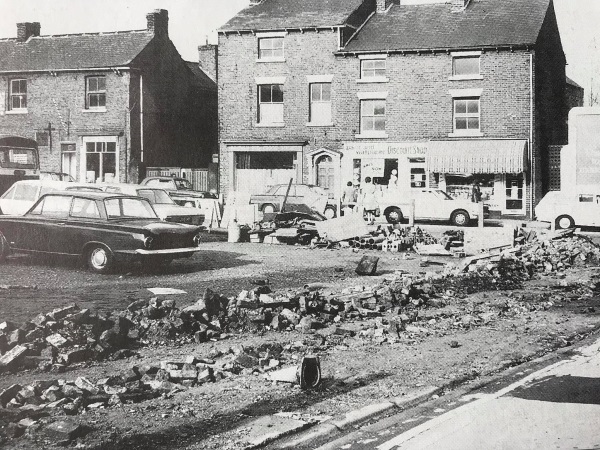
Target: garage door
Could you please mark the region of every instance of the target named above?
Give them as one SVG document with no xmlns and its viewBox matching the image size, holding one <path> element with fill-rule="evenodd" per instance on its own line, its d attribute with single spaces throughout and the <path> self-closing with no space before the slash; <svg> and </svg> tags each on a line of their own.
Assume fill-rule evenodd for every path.
<svg viewBox="0 0 600 450">
<path fill-rule="evenodd" d="M 296 166 L 296 152 L 236 152 L 235 183 L 235 189 L 240 192 L 259 193 L 263 193 L 271 186 L 277 184 L 289 184 L 290 178 L 296 180 L 297 173 Z"/>
</svg>

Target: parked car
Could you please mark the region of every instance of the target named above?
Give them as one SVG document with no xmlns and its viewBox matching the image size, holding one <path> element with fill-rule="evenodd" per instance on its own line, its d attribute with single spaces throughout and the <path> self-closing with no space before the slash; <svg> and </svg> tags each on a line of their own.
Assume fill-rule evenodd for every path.
<svg viewBox="0 0 600 450">
<path fill-rule="evenodd" d="M 217 195 L 207 191 L 198 191 L 194 190 L 191 182 L 187 179 L 179 177 L 157 176 L 153 177 L 148 177 L 142 180 L 141 185 L 163 189 L 167 191 L 175 200 L 179 204 L 181 204 L 179 200 L 187 198 L 199 198 L 218 199 Z"/>
<path fill-rule="evenodd" d="M 116 263 L 140 260 L 144 263 L 156 267 L 167 265 L 175 258 L 189 257 L 196 251 L 201 240 L 201 227 L 191 225 L 165 222 L 159 219 L 148 200 L 143 198 L 112 193 L 69 190 L 53 192 L 43 195 L 24 216 L 0 216 L 0 259 L 4 259 L 12 252 L 23 252 L 33 254 L 57 254 L 83 257 L 91 271 L 102 273 L 110 271 Z"/>
<path fill-rule="evenodd" d="M 13 215 L 21 215 L 28 211 L 31 207 L 40 197 L 46 193 L 59 190 L 63 190 L 70 186 L 74 187 L 78 185 L 70 182 L 50 180 L 23 180 L 15 182 L 0 198 L 0 210 L 2 214 Z"/>
<path fill-rule="evenodd" d="M 178 205 L 169 195 L 165 190 L 142 185 L 119 183 L 121 184 L 97 184 L 106 192 L 115 192 L 142 197 L 147 199 L 152 205 L 158 216 L 162 219 L 171 222 L 186 223 L 196 225 L 200 225 L 204 222 L 205 216 L 203 211 L 194 207 L 186 207 Z"/>
<path fill-rule="evenodd" d="M 409 212 L 410 202 L 414 199 L 414 220 L 441 220 L 448 221 L 457 226 L 467 226 L 471 221 L 479 218 L 479 204 L 466 199 L 454 199 L 441 189 L 413 189 L 409 191 L 391 191 L 385 192 L 379 202 L 380 213 L 384 214 L 388 223 L 400 223 Z M 484 204 L 484 218 L 489 215 L 489 208 Z"/>
<path fill-rule="evenodd" d="M 557 229 L 561 229 L 572 228 L 576 226 L 600 226 L 600 190 L 597 188 L 588 188 L 582 187 L 572 191 L 551 191 L 546 194 L 534 209 L 536 220 L 553 223 Z"/>
<path fill-rule="evenodd" d="M 49 180 L 60 181 L 75 182 L 75 179 L 70 175 L 66 173 L 58 172 L 50 172 L 42 171 L 41 170 L 39 179 L 42 180 Z"/>
<path fill-rule="evenodd" d="M 337 216 L 337 208 L 335 204 L 330 201 L 329 194 L 319 186 L 306 184 L 277 184 L 272 186 L 263 194 L 254 194 L 250 196 L 250 204 L 258 204 L 258 209 L 264 213 L 272 213 L 280 211 L 289 186 L 289 191 L 286 204 L 286 211 L 298 210 L 302 209 L 302 205 L 306 205 L 308 208 L 313 209 L 322 214 L 327 218 L 333 218 Z"/>
</svg>

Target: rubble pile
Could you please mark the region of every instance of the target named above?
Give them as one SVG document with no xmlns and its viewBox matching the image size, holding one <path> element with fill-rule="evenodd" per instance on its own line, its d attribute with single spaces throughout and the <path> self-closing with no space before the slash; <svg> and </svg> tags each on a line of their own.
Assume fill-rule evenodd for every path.
<svg viewBox="0 0 600 450">
<path fill-rule="evenodd" d="M 372 231 L 369 235 L 356 237 L 348 241 L 351 247 L 362 249 L 366 249 L 387 251 L 391 252 L 406 251 L 410 249 L 416 244 L 424 244 L 428 245 L 438 243 L 438 241 L 426 231 L 418 227 L 395 227 L 391 225 L 379 225 L 376 230 Z"/>
</svg>

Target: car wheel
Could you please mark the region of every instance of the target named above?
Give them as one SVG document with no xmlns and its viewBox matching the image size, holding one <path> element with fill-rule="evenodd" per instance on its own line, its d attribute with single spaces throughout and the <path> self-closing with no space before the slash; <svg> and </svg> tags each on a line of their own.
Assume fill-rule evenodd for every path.
<svg viewBox="0 0 600 450">
<path fill-rule="evenodd" d="M 1 231 L 0 233 L 0 262 L 1 262 L 5 261 L 10 251 L 10 247 L 5 237 Z"/>
<path fill-rule="evenodd" d="M 452 213 L 451 217 L 451 221 L 454 225 L 459 226 L 464 226 L 468 225 L 470 221 L 470 217 L 468 213 L 466 211 L 462 210 L 457 210 Z"/>
<path fill-rule="evenodd" d="M 324 211 L 324 215 L 327 219 L 331 219 L 337 217 L 336 210 L 333 206 L 327 206 Z"/>
<path fill-rule="evenodd" d="M 270 204 L 265 204 L 264 206 L 263 204 L 262 212 L 265 213 L 273 213 L 275 212 L 275 208 L 274 205 Z"/>
<path fill-rule="evenodd" d="M 568 215 L 561 215 L 556 219 L 555 223 L 556 229 L 564 229 L 573 228 L 575 224 L 573 218 Z"/>
<path fill-rule="evenodd" d="M 399 223 L 403 220 L 403 216 L 402 212 L 400 208 L 394 207 L 395 208 L 391 208 L 385 212 L 385 216 L 388 223 L 395 224 Z"/>
<path fill-rule="evenodd" d="M 108 273 L 112 269 L 113 263 L 113 256 L 111 252 L 105 247 L 101 245 L 94 245 L 88 248 L 87 255 L 87 264 L 89 269 L 95 272 L 100 273 Z"/>
</svg>

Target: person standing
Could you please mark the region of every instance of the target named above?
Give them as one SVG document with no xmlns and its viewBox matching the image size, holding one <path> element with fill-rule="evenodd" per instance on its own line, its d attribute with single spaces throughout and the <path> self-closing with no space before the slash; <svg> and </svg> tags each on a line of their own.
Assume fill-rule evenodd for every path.
<svg viewBox="0 0 600 450">
<path fill-rule="evenodd" d="M 348 181 L 346 187 L 343 192 L 342 199 L 342 208 L 348 208 L 353 209 L 356 204 L 357 198 L 357 192 L 355 187 L 351 181 Z"/>
<path fill-rule="evenodd" d="M 367 220 L 370 223 L 374 222 L 375 213 L 378 206 L 376 196 L 376 189 L 375 185 L 371 181 L 371 177 L 365 177 L 364 184 L 362 190 L 362 201 Z"/>
<path fill-rule="evenodd" d="M 471 201 L 477 203 L 481 201 L 482 195 L 479 183 L 475 182 L 472 188 L 471 197 Z"/>
</svg>

